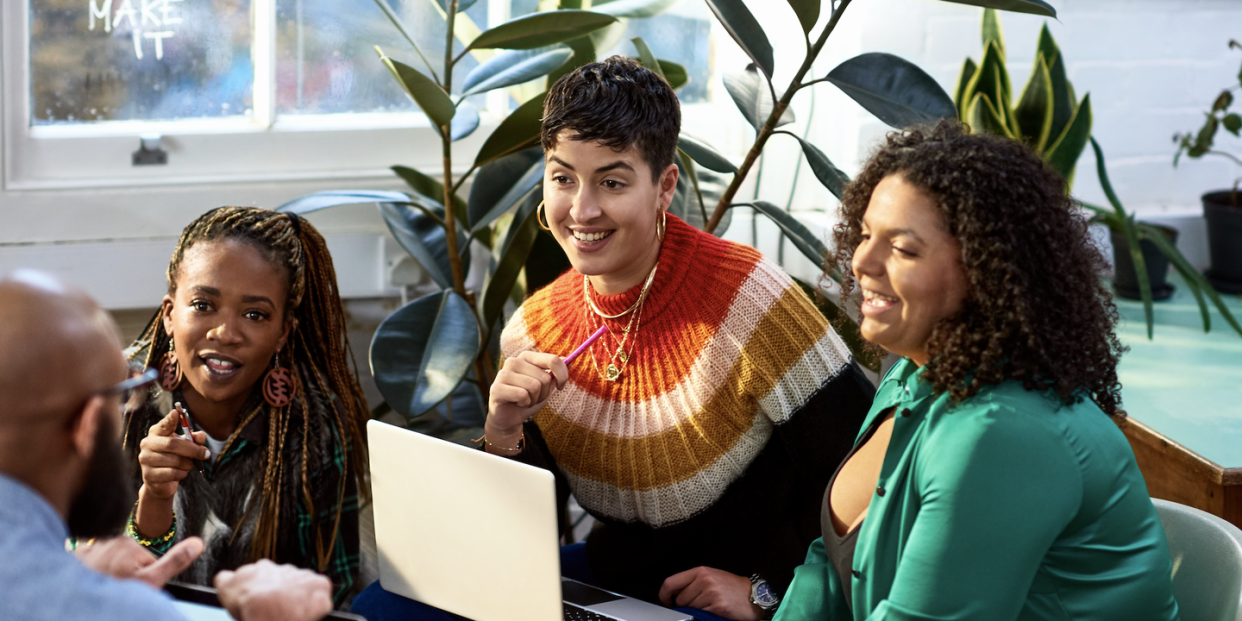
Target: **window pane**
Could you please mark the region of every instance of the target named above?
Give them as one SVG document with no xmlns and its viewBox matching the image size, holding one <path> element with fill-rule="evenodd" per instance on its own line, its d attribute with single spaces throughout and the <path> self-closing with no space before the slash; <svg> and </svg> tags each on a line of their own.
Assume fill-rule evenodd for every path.
<svg viewBox="0 0 1242 621">
<path fill-rule="evenodd" d="M 683 104 L 707 102 L 707 86 L 711 73 L 710 17 L 696 17 L 667 13 L 644 19 L 629 19 L 619 44 L 607 54 L 599 54 L 600 58 L 615 54 L 637 56 L 637 52 L 631 41 L 634 37 L 642 37 L 657 58 L 676 62 L 686 67 L 689 82 L 677 91 L 678 97 Z"/>
<path fill-rule="evenodd" d="M 380 61 L 373 48 L 378 44 L 387 55 L 431 76 L 427 68 L 414 50 L 373 0 L 277 0 L 277 114 L 320 114 L 417 110 L 416 106 Z M 399 17 L 436 72 L 442 79 L 446 25 L 435 0 L 388 0 L 389 5 Z M 453 91 L 458 94 L 465 75 L 479 63 L 469 54 L 454 68 Z M 481 29 L 487 28 L 487 0 L 481 0 L 466 11 L 465 16 Z M 461 50 L 461 42 L 455 42 L 456 50 Z"/>
<path fill-rule="evenodd" d="M 163 120 L 251 115 L 254 75 L 251 57 L 251 0 L 31 0 L 30 60 L 32 124 L 42 125 L 114 120 Z"/>
</svg>

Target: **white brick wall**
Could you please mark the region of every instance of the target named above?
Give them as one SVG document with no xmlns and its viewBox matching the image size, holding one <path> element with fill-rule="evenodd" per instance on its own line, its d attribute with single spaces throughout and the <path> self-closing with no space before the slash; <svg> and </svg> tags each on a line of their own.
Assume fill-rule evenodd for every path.
<svg viewBox="0 0 1242 621">
<path fill-rule="evenodd" d="M 1094 134 L 1108 157 L 1110 177 L 1123 203 L 1142 217 L 1169 223 L 1183 230 L 1180 245 L 1192 262 L 1204 267 L 1207 261 L 1199 195 L 1229 185 L 1242 171 L 1224 158 L 1186 159 L 1174 170 L 1172 134 L 1199 128 L 1203 113 L 1222 88 L 1236 83 L 1242 52 L 1227 48 L 1230 38 L 1242 40 L 1242 0 L 1052 0 L 1060 20 L 1008 13 L 1001 14 L 1014 89 L 1021 89 L 1028 78 L 1040 26 L 1047 22 L 1067 61 L 1068 74 L 1079 96 L 1090 91 L 1094 114 Z M 966 56 L 980 60 L 979 8 L 935 0 L 854 0 L 838 26 L 816 75 L 821 76 L 842 60 L 863 52 L 882 51 L 898 54 L 927 70 L 951 94 Z M 856 172 L 860 159 L 888 129 L 828 84 L 818 86 L 815 121 L 809 136 L 847 173 Z M 767 29 L 784 29 L 773 39 L 779 65 L 787 66 L 802 57 L 800 32 L 785 25 L 795 19 L 783 2 L 750 0 Z M 784 197 L 796 151 L 772 144 L 768 169 L 762 194 Z M 1080 160 L 1073 191 L 1085 200 L 1105 204 L 1095 173 L 1095 162 L 1089 148 Z M 836 206 L 805 168 L 797 197 L 797 206 Z M 1217 145 L 1242 155 L 1242 141 L 1221 131 Z M 804 92 L 794 103 L 801 119 L 805 120 L 809 100 Z M 736 48 L 726 35 L 718 38 L 720 48 Z M 749 240 L 749 226 L 743 235 L 733 230 L 729 236 Z M 730 66 L 729 52 L 722 50 L 720 63 Z"/>
</svg>

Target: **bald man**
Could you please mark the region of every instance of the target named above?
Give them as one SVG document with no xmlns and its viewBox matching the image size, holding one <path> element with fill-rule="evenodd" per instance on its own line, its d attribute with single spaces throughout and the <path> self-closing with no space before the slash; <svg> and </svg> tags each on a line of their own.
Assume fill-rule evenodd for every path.
<svg viewBox="0 0 1242 621">
<path fill-rule="evenodd" d="M 119 534 L 134 504 L 134 494 L 124 472 L 120 433 L 122 389 L 130 373 L 121 353 L 119 335 L 112 319 L 87 296 L 37 272 L 23 271 L 0 278 L 0 560 L 0 619 L 43 621 L 79 620 L 182 619 L 167 595 L 156 589 L 193 562 L 203 549 L 201 539 L 187 539 L 157 561 L 128 536 L 109 539 L 68 554 L 63 546 L 68 535 L 82 541 Z M 233 616 L 244 621 L 321 619 L 332 609 L 329 580 L 311 572 L 264 561 L 216 576 L 220 600 Z"/>
</svg>

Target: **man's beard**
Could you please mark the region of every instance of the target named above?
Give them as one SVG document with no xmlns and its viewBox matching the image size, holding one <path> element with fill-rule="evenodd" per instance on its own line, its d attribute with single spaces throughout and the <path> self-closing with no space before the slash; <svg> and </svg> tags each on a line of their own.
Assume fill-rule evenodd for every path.
<svg viewBox="0 0 1242 621">
<path fill-rule="evenodd" d="M 116 424 L 105 416 L 98 429 L 95 441 L 95 449 L 88 465 L 84 487 L 72 501 L 67 518 L 67 525 L 72 537 L 83 539 L 118 535 L 125 525 L 134 504 L 136 492 L 126 476 L 123 449 L 116 440 Z"/>
</svg>

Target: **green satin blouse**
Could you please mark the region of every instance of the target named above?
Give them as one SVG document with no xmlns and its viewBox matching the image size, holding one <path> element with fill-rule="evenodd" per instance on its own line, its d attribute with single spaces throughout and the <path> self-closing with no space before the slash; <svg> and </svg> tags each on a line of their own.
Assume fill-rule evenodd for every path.
<svg viewBox="0 0 1242 621">
<path fill-rule="evenodd" d="M 889 408 L 895 408 L 894 428 L 877 485 L 858 535 L 851 582 L 853 611 L 847 609 L 840 581 L 825 556 L 822 538 L 812 544 L 777 613 L 775 621 L 900 620 L 1002 621 L 1006 620 L 1165 621 L 1179 618 L 1171 587 L 1171 565 L 1165 536 L 1128 442 L 1113 422 L 1089 399 L 1065 406 L 1053 394 L 1027 391 L 1016 381 L 986 387 L 957 406 L 945 395 L 933 396 L 930 384 L 921 381 L 918 365 L 905 358 L 885 375 L 862 430 Z"/>
</svg>

